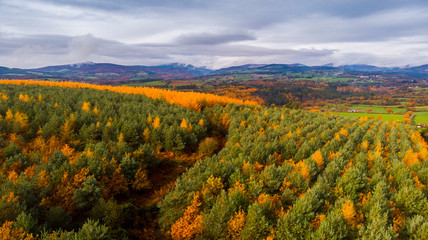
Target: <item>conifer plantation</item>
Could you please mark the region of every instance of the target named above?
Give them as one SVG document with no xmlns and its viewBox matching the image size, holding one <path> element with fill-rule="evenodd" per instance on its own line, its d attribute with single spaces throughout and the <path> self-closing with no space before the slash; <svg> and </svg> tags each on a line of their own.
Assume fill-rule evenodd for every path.
<svg viewBox="0 0 428 240">
<path fill-rule="evenodd" d="M 399 121 L 387 122 L 362 117 L 358 118 L 271 106 L 261 106 L 256 102 L 209 94 L 144 88 L 103 86 L 77 83 L 48 82 L 24 80 L 0 80 L 0 239 L 279 239 L 428 239 L 428 146 L 414 126 Z"/>
</svg>

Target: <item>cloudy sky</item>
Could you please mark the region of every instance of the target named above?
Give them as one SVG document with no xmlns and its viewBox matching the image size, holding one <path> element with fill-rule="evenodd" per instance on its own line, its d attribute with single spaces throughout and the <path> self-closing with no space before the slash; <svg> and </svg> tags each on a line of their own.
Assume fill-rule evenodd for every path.
<svg viewBox="0 0 428 240">
<path fill-rule="evenodd" d="M 251 63 L 301 63 L 309 65 L 319 65 L 331 63 L 335 65 L 350 64 L 369 64 L 381 66 L 396 66 L 428 64 L 428 0 L 218 0 L 49 0 L 0 0 L 0 66 L 27 68 L 92 61 L 97 62 L 107 62 L 129 65 L 154 65 L 177 62 L 209 67 L 213 69 L 235 65 Z"/>
</svg>

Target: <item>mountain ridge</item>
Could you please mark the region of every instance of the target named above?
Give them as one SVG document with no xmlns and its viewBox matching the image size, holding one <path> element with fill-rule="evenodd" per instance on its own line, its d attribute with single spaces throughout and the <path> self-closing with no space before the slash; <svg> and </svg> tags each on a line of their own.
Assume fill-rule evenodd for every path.
<svg viewBox="0 0 428 240">
<path fill-rule="evenodd" d="M 84 81 L 86 79 L 94 79 L 123 82 L 126 81 L 138 81 L 162 79 L 163 80 L 173 80 L 188 79 L 216 75 L 247 74 L 280 74 L 290 72 L 314 72 L 337 73 L 372 73 L 403 75 L 415 78 L 419 78 L 428 79 L 428 64 L 418 66 L 392 67 L 380 67 L 372 65 L 361 64 L 334 66 L 331 64 L 316 66 L 308 66 L 300 63 L 288 64 L 247 64 L 217 69 L 213 70 L 205 67 L 197 67 L 190 64 L 174 63 L 153 66 L 135 65 L 124 65 L 109 63 L 82 62 L 78 63 L 63 65 L 58 65 L 27 69 L 0 67 L 0 78 L 38 78 L 36 79 L 58 78 L 68 80 Z"/>
</svg>

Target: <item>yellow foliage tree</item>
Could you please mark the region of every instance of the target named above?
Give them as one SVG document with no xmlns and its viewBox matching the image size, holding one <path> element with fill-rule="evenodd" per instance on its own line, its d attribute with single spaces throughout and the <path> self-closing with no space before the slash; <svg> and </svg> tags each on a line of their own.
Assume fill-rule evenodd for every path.
<svg viewBox="0 0 428 240">
<path fill-rule="evenodd" d="M 348 131 L 346 129 L 342 128 L 339 132 L 341 134 L 345 136 L 346 138 L 348 135 Z"/>
<path fill-rule="evenodd" d="M 149 142 L 150 136 L 150 130 L 146 127 L 143 132 L 143 135 L 145 142 Z"/>
<path fill-rule="evenodd" d="M 50 179 L 49 174 L 46 170 L 42 169 L 38 174 L 38 178 L 37 183 L 38 186 L 44 188 L 48 188 L 50 184 Z"/>
<path fill-rule="evenodd" d="M 351 200 L 346 200 L 342 207 L 342 213 L 344 217 L 348 222 L 348 223 L 356 216 L 356 212 L 354 204 Z"/>
<path fill-rule="evenodd" d="M 0 100 L 6 101 L 7 99 L 8 101 L 8 96 L 6 94 L 2 93 L 0 93 Z"/>
<path fill-rule="evenodd" d="M 171 235 L 172 239 L 176 240 L 191 239 L 195 239 L 203 230 L 203 224 L 202 226 L 203 221 L 202 216 L 200 213 L 201 200 L 201 196 L 199 192 L 194 194 L 194 195 L 190 205 L 185 209 L 184 214 L 181 218 L 176 221 L 171 227 Z"/>
<path fill-rule="evenodd" d="M 11 170 L 13 171 L 9 171 L 8 177 L 9 181 L 13 182 L 14 184 L 16 180 L 17 180 L 18 176 L 19 175 L 15 172 L 17 171 Z"/>
<path fill-rule="evenodd" d="M 9 221 L 7 221 L 3 223 L 3 224 L 0 228 L 0 239 L 5 240 L 31 240 L 35 239 L 31 233 L 30 234 L 25 232 L 22 228 L 15 229 L 13 226 L 13 222 Z"/>
<path fill-rule="evenodd" d="M 90 109 L 91 104 L 90 103 L 85 101 L 82 106 L 82 110 L 87 112 L 91 110 Z"/>
<path fill-rule="evenodd" d="M 9 108 L 6 112 L 5 119 L 4 117 L 5 121 L 9 122 L 13 122 L 14 116 L 11 110 Z"/>
<path fill-rule="evenodd" d="M 374 156 L 377 157 L 381 157 L 383 150 L 383 149 L 381 141 L 378 141 L 375 148 L 375 152 Z"/>
<path fill-rule="evenodd" d="M 409 149 L 406 153 L 403 159 L 402 158 L 403 163 L 407 166 L 409 166 L 415 163 L 419 162 L 418 157 L 418 153 L 416 153 L 411 149 Z"/>
<path fill-rule="evenodd" d="M 54 205 L 61 206 L 67 213 L 72 213 L 75 205 L 75 202 L 73 198 L 73 195 L 76 189 L 80 188 L 87 177 L 89 171 L 87 168 L 83 168 L 73 176 L 70 176 L 66 171 L 64 174 L 59 185 L 55 189 L 52 196 L 42 200 L 41 205 L 46 205 L 50 206 Z"/>
<path fill-rule="evenodd" d="M 303 161 L 298 162 L 295 166 L 295 169 L 302 174 L 303 178 L 307 180 L 310 180 L 310 176 L 309 172 L 308 167 Z"/>
<path fill-rule="evenodd" d="M 17 111 L 14 115 L 15 121 L 19 126 L 21 130 L 26 131 L 29 126 L 28 116 L 24 113 L 21 113 Z"/>
<path fill-rule="evenodd" d="M 398 207 L 394 206 L 393 217 L 393 227 L 396 233 L 397 231 L 397 234 L 400 230 L 402 226 L 406 221 L 406 216 L 400 211 Z"/>
<path fill-rule="evenodd" d="M 188 126 L 186 120 L 183 118 L 182 122 L 180 123 L 180 127 L 188 129 L 187 128 Z"/>
<path fill-rule="evenodd" d="M 68 157 L 70 164 L 74 164 L 76 161 L 78 157 L 78 154 L 75 154 L 74 149 L 70 148 L 69 145 L 65 144 L 61 149 L 61 153 L 62 151 L 64 155 Z"/>
<path fill-rule="evenodd" d="M 120 144 L 124 142 L 124 137 L 122 132 L 120 132 L 118 139 L 118 144 Z"/>
<path fill-rule="evenodd" d="M 157 129 L 161 127 L 160 119 L 159 116 L 156 116 L 154 120 L 152 125 L 154 129 Z"/>
<path fill-rule="evenodd" d="M 239 211 L 234 214 L 228 222 L 226 229 L 228 239 L 240 239 L 240 233 L 243 228 L 245 224 L 245 220 L 246 214 L 241 208 Z"/>
<path fill-rule="evenodd" d="M 369 145 L 367 140 L 366 140 L 362 143 L 362 147 L 364 150 L 368 150 L 369 146 Z"/>
<path fill-rule="evenodd" d="M 362 213 L 357 211 L 354 204 L 352 200 L 347 199 L 343 205 L 342 206 L 342 213 L 348 224 L 351 225 L 359 227 L 362 222 L 363 222 L 364 218 Z"/>
<path fill-rule="evenodd" d="M 321 167 L 324 163 L 322 154 L 321 154 L 320 150 L 317 150 L 312 156 L 312 157 L 315 161 L 317 164 L 317 165 Z"/>
<path fill-rule="evenodd" d="M 21 100 L 27 103 L 28 102 L 32 100 L 33 98 L 34 97 L 29 97 L 27 94 L 23 95 L 24 94 L 19 94 L 19 100 Z"/>
<path fill-rule="evenodd" d="M 203 196 L 211 195 L 212 196 L 219 194 L 220 192 L 223 188 L 224 187 L 220 177 L 214 177 L 212 174 L 207 180 L 207 181 L 203 186 L 201 192 Z"/>
<path fill-rule="evenodd" d="M 94 115 L 97 116 L 99 115 L 99 111 L 96 105 L 93 110 Z"/>
<path fill-rule="evenodd" d="M 75 126 L 76 119 L 73 113 L 71 113 L 69 117 L 64 123 L 61 127 L 60 132 L 60 137 L 61 141 L 66 142 L 70 136 L 75 127 Z"/>
<path fill-rule="evenodd" d="M 35 171 L 36 165 L 31 165 L 33 166 L 27 167 L 24 171 L 24 173 L 27 177 L 32 178 L 34 177 L 35 173 Z"/>
<path fill-rule="evenodd" d="M 316 229 L 318 229 L 322 221 L 324 220 L 325 216 L 326 215 L 318 215 L 314 218 L 316 219 L 313 219 L 311 223 L 314 227 Z"/>
<path fill-rule="evenodd" d="M 199 126 L 204 127 L 205 125 L 204 120 L 201 118 L 198 123 Z"/>
</svg>

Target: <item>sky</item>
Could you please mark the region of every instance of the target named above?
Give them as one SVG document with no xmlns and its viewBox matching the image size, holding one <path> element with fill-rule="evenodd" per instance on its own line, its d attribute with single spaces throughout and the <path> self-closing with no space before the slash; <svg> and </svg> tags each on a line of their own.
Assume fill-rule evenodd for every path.
<svg viewBox="0 0 428 240">
<path fill-rule="evenodd" d="M 177 62 L 215 69 L 237 65 L 280 63 L 286 64 L 299 63 L 309 65 L 324 65 L 367 64 L 381 66 L 428 65 L 428 0 L 213 0 L 27 0 L 0 0 L 0 66 L 24 68 L 34 68 L 51 65 L 71 64 L 89 61 L 96 62 L 106 62 L 127 65 L 157 65 Z"/>
</svg>

